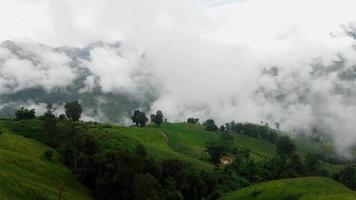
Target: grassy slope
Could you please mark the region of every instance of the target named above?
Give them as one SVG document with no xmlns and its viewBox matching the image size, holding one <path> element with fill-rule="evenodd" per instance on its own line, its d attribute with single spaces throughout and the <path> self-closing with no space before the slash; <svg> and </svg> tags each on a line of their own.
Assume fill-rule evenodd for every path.
<svg viewBox="0 0 356 200">
<path fill-rule="evenodd" d="M 187 162 L 200 169 L 211 169 L 214 167 L 208 161 L 208 155 L 206 151 L 206 144 L 219 138 L 218 134 L 211 132 L 205 131 L 203 127 L 198 125 L 182 123 L 164 123 L 159 128 L 154 125 L 150 125 L 144 128 L 112 126 L 92 125 L 90 130 L 100 141 L 102 147 L 107 150 L 127 149 L 132 151 L 139 143 L 143 144 L 151 155 L 159 160 L 176 158 Z M 236 145 L 242 147 L 247 148 L 251 150 L 252 157 L 259 158 L 271 157 L 275 154 L 275 149 L 274 145 L 267 142 L 246 136 L 240 135 L 236 135 L 235 138 Z"/>
<path fill-rule="evenodd" d="M 325 200 L 323 199 L 337 200 L 356 199 L 356 193 L 350 189 L 343 185 L 331 179 L 323 177 L 308 177 L 304 178 L 282 179 L 280 180 L 270 181 L 253 185 L 231 193 L 225 196 L 223 199 L 226 200 L 245 199 L 243 200 L 253 199 L 257 200 L 261 199 L 266 200 L 282 200 L 286 199 L 291 200 L 296 199 L 303 200 L 316 199 Z"/>
<path fill-rule="evenodd" d="M 140 143 L 144 145 L 152 156 L 158 159 L 178 158 L 190 163 L 200 169 L 210 169 L 214 167 L 207 161 L 208 157 L 205 147 L 207 143 L 218 139 L 218 134 L 211 132 L 205 131 L 201 125 L 197 125 L 184 123 L 164 123 L 158 128 L 154 125 L 150 125 L 144 128 L 112 126 L 107 126 L 100 124 L 85 124 L 86 128 L 90 127 L 89 129 L 94 135 L 98 137 L 101 144 L 104 150 L 112 150 L 123 149 L 132 150 Z M 274 156 L 275 152 L 275 145 L 252 137 L 236 134 L 234 137 L 237 146 L 249 149 L 251 152 L 251 157 L 257 159 L 269 158 Z M 14 130 L 21 129 L 21 134 L 27 136 L 31 135 L 32 138 L 41 137 L 37 134 L 41 122 L 37 120 L 22 121 L 22 122 L 11 120 L 0 120 L 0 127 L 4 127 L 10 130 Z M 310 151 L 314 152 L 316 148 L 312 149 L 315 145 L 307 142 L 299 141 L 297 144 L 297 149 L 304 153 Z"/>
<path fill-rule="evenodd" d="M 163 132 L 160 129 L 152 127 L 139 128 L 137 127 L 120 127 L 116 126 L 105 128 L 98 126 L 90 129 L 94 135 L 98 138 L 104 150 L 113 150 L 124 149 L 128 150 L 133 151 L 137 144 L 143 144 L 146 148 L 149 154 L 154 158 L 159 160 L 168 159 L 179 159 L 191 164 L 195 167 L 201 169 L 212 169 L 213 165 L 206 161 L 207 160 L 200 159 L 191 154 L 177 151 L 171 147 L 170 142 L 170 138 Z"/>
<path fill-rule="evenodd" d="M 91 199 L 88 194 L 88 192 L 73 176 L 69 170 L 62 165 L 60 163 L 57 159 L 58 155 L 55 155 L 53 161 L 48 161 L 43 158 L 43 153 L 48 147 L 33 140 L 12 134 L 5 131 L 0 137 L 0 199 L 19 199 L 23 200 L 32 199 L 53 199 L 57 199 L 58 194 L 58 190 L 61 184 L 64 183 L 63 192 L 63 199 L 70 200 L 70 199 L 77 200 Z"/>
</svg>

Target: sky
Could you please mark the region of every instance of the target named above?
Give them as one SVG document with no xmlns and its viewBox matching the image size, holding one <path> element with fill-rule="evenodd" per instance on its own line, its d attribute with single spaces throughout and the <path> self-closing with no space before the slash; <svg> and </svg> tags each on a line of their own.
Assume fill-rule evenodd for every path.
<svg viewBox="0 0 356 200">
<path fill-rule="evenodd" d="M 151 112 L 160 108 L 171 121 L 181 121 L 193 115 L 202 119 L 213 118 L 220 124 L 230 121 L 253 122 L 268 121 L 271 125 L 280 121 L 282 129 L 289 131 L 296 129 L 311 132 L 315 127 L 331 135 L 340 152 L 347 154 L 347 149 L 356 142 L 356 133 L 353 128 L 356 117 L 356 91 L 354 75 L 356 68 L 355 41 L 351 33 L 356 30 L 356 2 L 352 0 L 243 0 L 236 1 L 222 0 L 153 0 L 148 2 L 143 0 L 2 0 L 0 4 L 0 41 L 11 40 L 21 42 L 40 60 L 41 66 L 31 64 L 0 48 L 0 74 L 8 79 L 0 79 L 0 92 L 11 92 L 7 87 L 9 78 L 14 81 L 14 85 L 24 88 L 40 84 L 48 90 L 70 84 L 74 80 L 72 68 L 67 64 L 72 59 L 38 45 L 42 44 L 53 48 L 61 46 L 83 47 L 94 42 L 101 41 L 110 43 L 119 41 L 125 44 L 123 50 L 107 46 L 92 49 L 90 62 L 84 63 L 95 76 L 87 79 L 87 88 L 96 83 L 106 92 L 118 92 L 123 89 L 130 90 L 136 87 L 139 76 L 131 75 L 143 70 L 159 85 L 159 96 L 152 105 Z M 142 70 L 139 53 L 144 53 L 148 61 Z M 26 76 L 27 72 L 35 72 L 32 78 Z"/>
</svg>

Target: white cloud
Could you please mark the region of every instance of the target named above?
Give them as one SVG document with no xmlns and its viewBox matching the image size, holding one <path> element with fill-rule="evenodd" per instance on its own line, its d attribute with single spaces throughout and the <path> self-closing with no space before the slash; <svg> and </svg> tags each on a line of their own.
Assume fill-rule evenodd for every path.
<svg viewBox="0 0 356 200">
<path fill-rule="evenodd" d="M 135 90 L 139 93 L 144 91 L 140 82 L 142 76 L 137 72 L 150 73 L 161 85 L 161 95 L 153 105 L 152 110 L 161 109 L 172 120 L 182 120 L 189 116 L 195 115 L 205 119 L 213 116 L 219 123 L 230 120 L 258 122 L 262 120 L 281 121 L 283 128 L 287 129 L 296 126 L 307 129 L 317 124 L 326 125 L 326 129 L 334 134 L 336 143 L 348 147 L 356 139 L 352 119 L 356 118 L 354 110 L 356 97 L 355 80 L 344 80 L 340 74 L 346 70 L 354 71 L 352 66 L 356 65 L 355 42 L 344 30 L 353 30 L 356 21 L 355 0 L 253 0 L 239 1 L 214 7 L 208 7 L 190 0 L 154 0 L 149 2 L 142 0 L 65 0 L 59 1 L 33 0 L 29 2 L 23 0 L 5 1 L 0 5 L 0 24 L 4 25 L 0 39 L 18 39 L 27 38 L 53 46 L 68 45 L 81 46 L 97 40 L 110 41 L 121 40 L 131 48 L 118 49 L 102 46 L 91 50 L 90 60 L 85 62 L 93 75 L 87 78 L 85 91 L 91 91 L 95 86 L 99 86 L 106 92 Z M 11 79 L 0 78 L 1 92 L 10 85 L 15 89 L 41 84 L 49 88 L 55 85 L 64 85 L 72 80 L 70 68 L 66 67 L 68 60 L 63 55 L 53 52 L 48 54 L 39 48 L 41 53 L 35 53 L 42 61 L 38 64 L 18 58 L 5 50 L 0 50 L 1 60 L 0 73 Z M 331 65 L 338 60 L 340 55 L 345 58 L 344 68 L 330 73 L 325 72 L 326 66 Z M 280 74 L 274 77 L 261 75 L 262 69 L 277 66 Z M 323 63 L 321 75 L 311 74 L 315 64 Z M 140 63 L 143 51 L 150 65 Z M 346 125 L 340 127 L 341 122 Z"/>
</svg>

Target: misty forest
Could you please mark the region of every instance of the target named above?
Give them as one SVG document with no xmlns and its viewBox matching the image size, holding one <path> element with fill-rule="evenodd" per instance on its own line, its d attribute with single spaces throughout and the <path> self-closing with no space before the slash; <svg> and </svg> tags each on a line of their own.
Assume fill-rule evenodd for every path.
<svg viewBox="0 0 356 200">
<path fill-rule="evenodd" d="M 323 199 L 337 200 L 356 199 L 356 16 L 354 0 L 153 0 L 149 1 L 139 0 L 1 0 L 0 5 L 0 140 L 0 200 L 314 200 Z"/>
</svg>

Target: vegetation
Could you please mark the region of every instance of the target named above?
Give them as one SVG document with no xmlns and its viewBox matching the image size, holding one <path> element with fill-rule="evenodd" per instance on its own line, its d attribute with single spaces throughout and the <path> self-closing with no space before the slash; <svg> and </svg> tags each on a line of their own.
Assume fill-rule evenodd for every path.
<svg viewBox="0 0 356 200">
<path fill-rule="evenodd" d="M 214 131 L 218 130 L 218 128 L 213 119 L 209 119 L 205 121 L 204 124 L 206 128 L 207 131 Z"/>
<path fill-rule="evenodd" d="M 94 198 L 100 199 L 217 199 L 230 192 L 247 187 L 257 186 L 263 182 L 279 179 L 310 176 L 323 176 L 330 177 L 352 188 L 355 187 L 356 173 L 352 166 L 336 171 L 329 170 L 334 166 L 322 155 L 309 150 L 312 143 L 308 142 L 301 144 L 300 139 L 297 144 L 290 138 L 277 130 L 270 128 L 267 124 L 261 125 L 230 122 L 218 128 L 213 119 L 206 120 L 202 126 L 198 124 L 199 119 L 189 118 L 186 123 L 164 123 L 162 110 L 151 116 L 151 121 L 157 125 L 150 124 L 146 126 L 148 119 L 145 113 L 138 110 L 134 111 L 131 121 L 139 127 L 123 127 L 93 122 L 80 122 L 81 107 L 78 102 L 66 103 L 66 117 L 62 115 L 57 117 L 53 114 L 51 105 L 49 105 L 45 114 L 34 119 L 0 120 L 0 126 L 6 131 L 29 137 L 48 145 L 54 149 L 46 148 L 41 151 L 41 159 L 48 163 L 55 163 L 59 160 L 90 190 Z M 264 192 L 261 188 L 251 191 L 251 198 L 259 198 Z M 287 199 L 300 198 L 293 193 L 280 196 Z M 314 143 L 320 145 L 319 141 Z"/>
<path fill-rule="evenodd" d="M 15 115 L 17 120 L 33 119 L 36 117 L 35 114 L 35 110 L 33 109 L 30 110 L 25 108 L 21 107 L 21 109 L 16 111 Z"/>
<path fill-rule="evenodd" d="M 136 124 L 136 126 L 143 127 L 145 126 L 148 120 L 148 118 L 147 118 L 145 113 L 138 110 L 135 110 L 133 116 L 131 117 L 132 121 L 132 122 Z"/>
<path fill-rule="evenodd" d="M 40 143 L 34 140 L 15 135 L 8 131 L 4 131 L 0 138 L 0 199 L 19 199 L 23 200 L 44 199 L 48 200 L 57 199 L 60 185 L 63 184 L 63 191 L 62 193 L 63 199 L 72 200 L 86 200 L 91 199 L 89 193 L 84 186 L 80 184 L 67 168 L 63 166 L 59 160 L 59 154 L 47 146 Z M 53 153 L 52 160 L 51 162 L 44 158 L 44 153 L 48 150 Z"/>
<path fill-rule="evenodd" d="M 247 200 L 251 199 L 262 200 L 283 200 L 306 199 L 324 199 L 337 200 L 352 199 L 356 199 L 356 193 L 350 189 L 339 183 L 328 178 L 320 177 L 310 177 L 306 178 L 297 178 L 276 180 L 253 185 L 231 193 L 227 195 L 222 198 L 224 200 L 229 200 L 242 199 Z"/>
<path fill-rule="evenodd" d="M 78 101 L 72 101 L 74 102 L 69 102 L 65 104 L 64 109 L 65 107 L 65 113 L 68 118 L 74 121 L 78 121 L 80 119 L 82 112 L 82 108 L 80 104 L 79 105 Z"/>
<path fill-rule="evenodd" d="M 163 123 L 163 116 L 164 118 L 162 111 L 159 110 L 155 113 L 157 114 L 152 114 L 151 117 L 151 121 L 159 126 Z"/>
</svg>

